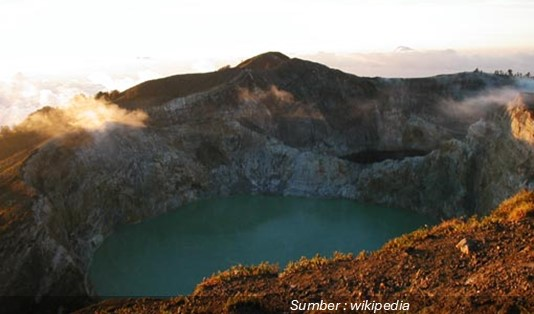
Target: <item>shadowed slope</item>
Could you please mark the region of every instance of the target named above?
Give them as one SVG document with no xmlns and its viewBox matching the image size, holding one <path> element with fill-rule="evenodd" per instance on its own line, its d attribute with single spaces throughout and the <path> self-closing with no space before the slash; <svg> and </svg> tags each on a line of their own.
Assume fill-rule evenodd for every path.
<svg viewBox="0 0 534 314">
<path fill-rule="evenodd" d="M 0 294 L 28 295 L 22 305 L 39 304 L 40 296 L 77 294 L 82 299 L 94 294 L 90 282 L 84 280 L 92 255 L 100 243 L 121 224 L 135 222 L 173 210 L 193 200 L 230 194 L 259 193 L 353 199 L 365 202 L 408 208 L 437 215 L 458 216 L 475 211 L 484 213 L 523 186 L 534 186 L 534 162 L 530 126 L 533 120 L 529 111 L 519 108 L 511 116 L 503 110 L 489 118 L 482 111 L 468 117 L 451 115 L 443 101 L 459 101 L 493 89 L 513 85 L 513 79 L 478 73 L 467 73 L 412 80 L 358 77 L 315 63 L 269 53 L 245 62 L 239 67 L 210 73 L 181 75 L 145 82 L 124 92 L 105 95 L 126 108 L 142 108 L 149 117 L 145 128 L 113 125 L 104 132 L 67 132 L 63 136 L 42 143 L 46 138 L 12 135 L 0 140 L 0 261 Z M 56 110 L 44 109 L 50 125 L 55 129 Z M 516 123 L 519 139 L 510 134 L 510 123 Z M 341 156 L 364 156 L 351 161 L 343 160 Z M 414 151 L 432 153 L 414 157 Z"/>
<path fill-rule="evenodd" d="M 380 302 L 394 302 L 398 300 L 410 303 L 410 313 L 530 313 L 534 310 L 534 298 L 530 292 L 534 287 L 534 249 L 530 240 L 534 235 L 534 193 L 523 191 L 505 202 L 489 216 L 481 220 L 472 219 L 465 221 L 456 219 L 447 221 L 430 229 L 422 229 L 390 241 L 379 251 L 368 254 L 362 253 L 356 257 L 349 255 L 336 254 L 330 259 L 318 257 L 296 261 L 280 273 L 275 265 L 264 264 L 248 267 L 238 266 L 208 278 L 198 285 L 192 296 L 187 298 L 180 297 L 164 300 L 150 299 L 106 301 L 76 313 L 158 313 L 162 310 L 179 313 L 279 313 L 288 311 L 292 300 L 303 302 L 341 302 L 343 307 L 346 302 L 360 302 L 366 300 Z"/>
</svg>

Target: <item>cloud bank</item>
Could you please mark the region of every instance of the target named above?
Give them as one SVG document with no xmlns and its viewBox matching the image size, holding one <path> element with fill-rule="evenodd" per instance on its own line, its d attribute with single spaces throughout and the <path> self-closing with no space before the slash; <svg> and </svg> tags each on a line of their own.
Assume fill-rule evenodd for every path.
<svg viewBox="0 0 534 314">
<path fill-rule="evenodd" d="M 34 76 L 18 73 L 9 77 L 0 78 L 0 126 L 12 126 L 21 122 L 30 114 L 40 108 L 48 106 L 61 108 L 71 106 L 76 96 L 83 95 L 91 96 L 100 91 L 123 90 L 144 81 L 158 77 L 158 73 L 151 71 L 130 71 L 133 73 L 127 73 L 119 75 L 112 73 L 107 73 L 101 70 L 85 75 L 61 77 L 51 76 L 47 79 L 42 76 Z"/>
<path fill-rule="evenodd" d="M 204 60 L 179 61 L 170 59 L 143 57 L 130 60 L 117 61 L 118 65 L 94 62 L 89 65 L 82 62 L 72 62 L 69 71 L 62 78 L 54 74 L 47 76 L 51 71 L 37 75 L 19 73 L 0 76 L 0 125 L 12 126 L 20 122 L 32 112 L 45 106 L 61 107 L 66 106 L 73 97 L 80 94 L 93 95 L 100 91 L 122 90 L 149 79 L 183 73 L 214 71 L 227 64 L 237 65 L 244 58 L 226 59 L 209 58 Z M 387 53 L 320 53 L 290 56 L 322 63 L 330 67 L 361 76 L 402 77 L 421 77 L 468 71 L 472 71 L 477 68 L 483 71 L 492 73 L 496 70 L 506 71 L 510 69 L 524 73 L 531 72 L 534 76 L 534 51 L 488 51 L 468 52 L 448 50 L 421 51 L 404 46 Z M 525 86 L 533 85 L 532 80 L 527 80 Z"/>
<path fill-rule="evenodd" d="M 496 70 L 506 71 L 510 69 L 523 73 L 530 72 L 534 75 L 534 51 L 490 51 L 468 52 L 457 51 L 449 49 L 444 50 L 419 51 L 408 47 L 400 47 L 389 53 L 347 53 L 343 54 L 329 53 L 320 53 L 301 56 L 302 58 L 311 60 L 351 73 L 361 76 L 400 77 L 422 77 L 476 70 L 476 68 L 486 72 L 492 73 Z"/>
<path fill-rule="evenodd" d="M 101 85 L 78 79 L 74 79 L 62 81 L 43 80 L 33 79 L 21 74 L 17 74 L 10 78 L 6 79 L 0 81 L 0 125 L 13 125 L 20 122 L 31 113 L 40 108 L 48 105 L 55 106 L 61 106 L 67 104 L 76 94 L 87 93 L 91 94 L 103 88 Z"/>
</svg>

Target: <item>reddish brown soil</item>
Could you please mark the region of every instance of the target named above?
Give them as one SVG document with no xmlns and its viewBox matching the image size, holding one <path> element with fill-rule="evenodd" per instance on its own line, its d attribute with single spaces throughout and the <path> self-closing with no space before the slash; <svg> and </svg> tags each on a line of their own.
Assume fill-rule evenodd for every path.
<svg viewBox="0 0 534 314">
<path fill-rule="evenodd" d="M 420 230 L 392 241 L 376 252 L 355 257 L 338 255 L 330 259 L 317 258 L 301 261 L 281 272 L 265 265 L 246 268 L 235 268 L 214 276 L 199 284 L 192 296 L 161 300 L 155 299 L 135 299 L 107 301 L 82 310 L 77 313 L 273 313 L 290 312 L 291 300 L 303 302 L 356 302 L 365 300 L 387 302 L 401 300 L 410 304 L 410 313 L 534 313 L 534 242 L 534 192 L 522 192 L 501 205 L 492 215 L 482 220 L 472 219 L 468 221 L 450 220 L 428 230 Z M 464 239 L 468 245 L 462 247 L 457 244 Z"/>
</svg>

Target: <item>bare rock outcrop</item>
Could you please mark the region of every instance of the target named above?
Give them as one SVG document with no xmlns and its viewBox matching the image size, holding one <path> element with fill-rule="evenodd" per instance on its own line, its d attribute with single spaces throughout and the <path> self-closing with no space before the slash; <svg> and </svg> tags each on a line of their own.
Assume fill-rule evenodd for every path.
<svg viewBox="0 0 534 314">
<path fill-rule="evenodd" d="M 81 129 L 50 138 L 28 141 L 28 147 L 16 149 L 0 161 L 1 234 L 0 247 L 0 295 L 25 295 L 37 305 L 45 296 L 58 295 L 90 296 L 94 294 L 86 273 L 95 249 L 119 224 L 132 223 L 167 212 L 196 199 L 240 193 L 258 193 L 343 198 L 411 209 L 442 217 L 483 214 L 520 189 L 534 187 L 533 128 L 532 112 L 519 95 L 511 104 L 493 101 L 475 109 L 461 110 L 464 101 L 513 87 L 514 79 L 479 73 L 465 73 L 421 79 L 397 79 L 363 78 L 330 69 L 322 65 L 271 53 L 246 61 L 240 66 L 211 73 L 176 76 L 146 82 L 121 93 L 112 93 L 103 98 L 129 110 L 141 109 L 149 116 L 144 127 L 110 123 L 97 132 Z"/>
</svg>

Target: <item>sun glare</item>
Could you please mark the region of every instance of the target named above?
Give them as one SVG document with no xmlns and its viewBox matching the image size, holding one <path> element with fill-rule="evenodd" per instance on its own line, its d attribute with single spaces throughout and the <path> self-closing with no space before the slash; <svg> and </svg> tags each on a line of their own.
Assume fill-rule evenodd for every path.
<svg viewBox="0 0 534 314">
<path fill-rule="evenodd" d="M 98 114 L 93 110 L 83 110 L 78 116 L 77 123 L 84 126 L 85 128 L 90 129 L 97 129 L 101 127 L 106 121 L 108 121 L 105 116 L 103 117 Z"/>
</svg>

